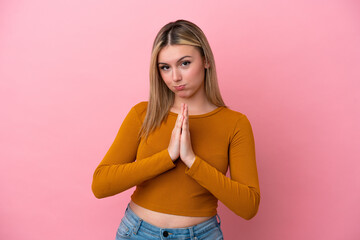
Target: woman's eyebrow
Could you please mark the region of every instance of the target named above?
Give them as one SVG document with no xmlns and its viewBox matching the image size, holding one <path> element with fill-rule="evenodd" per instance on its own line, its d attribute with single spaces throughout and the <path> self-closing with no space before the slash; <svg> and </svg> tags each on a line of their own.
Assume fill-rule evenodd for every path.
<svg viewBox="0 0 360 240">
<path fill-rule="evenodd" d="M 193 57 L 191 56 L 190 56 L 186 55 L 188 56 L 184 56 L 180 58 L 177 62 L 179 62 L 183 59 L 187 57 Z M 158 64 L 167 64 L 165 63 L 159 62 Z"/>
</svg>

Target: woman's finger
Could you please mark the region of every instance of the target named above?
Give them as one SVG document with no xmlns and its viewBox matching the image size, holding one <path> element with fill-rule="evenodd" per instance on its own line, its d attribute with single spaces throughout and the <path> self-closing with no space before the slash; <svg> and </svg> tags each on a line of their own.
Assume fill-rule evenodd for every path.
<svg viewBox="0 0 360 240">
<path fill-rule="evenodd" d="M 189 125 L 188 118 L 188 107 L 187 104 L 184 108 L 184 118 L 182 126 L 183 130 L 186 131 L 187 134 L 189 127 L 188 123 Z"/>
<path fill-rule="evenodd" d="M 169 144 L 168 149 L 171 159 L 174 161 L 179 157 L 180 153 L 180 147 L 181 135 L 183 118 L 182 114 L 178 114 L 177 118 L 175 122 L 174 128 L 173 128 Z"/>
<path fill-rule="evenodd" d="M 187 106 L 185 106 L 184 109 L 184 119 L 182 127 L 186 129 L 187 129 L 187 125 L 186 127 L 187 123 L 187 118 L 188 120 L 187 111 Z"/>
<path fill-rule="evenodd" d="M 181 113 L 178 114 L 178 127 L 180 127 L 181 128 L 183 120 L 184 116 L 183 118 L 182 109 L 184 107 L 181 107 Z"/>
</svg>

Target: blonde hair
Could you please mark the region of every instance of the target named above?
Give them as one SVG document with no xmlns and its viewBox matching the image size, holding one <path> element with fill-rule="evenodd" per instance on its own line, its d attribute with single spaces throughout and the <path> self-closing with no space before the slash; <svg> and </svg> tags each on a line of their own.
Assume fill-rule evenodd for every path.
<svg viewBox="0 0 360 240">
<path fill-rule="evenodd" d="M 190 45 L 196 47 L 209 65 L 209 68 L 205 68 L 205 81 L 204 85 L 207 98 L 211 103 L 219 107 L 222 106 L 227 107 L 224 103 L 222 99 L 218 85 L 215 63 L 212 51 L 206 37 L 200 28 L 193 23 L 182 19 L 167 24 L 161 28 L 156 37 L 153 44 L 150 65 L 149 78 L 150 76 L 150 92 L 146 115 L 143 123 L 138 135 L 139 138 L 144 137 L 147 139 L 150 133 L 161 125 L 162 121 L 166 119 L 170 109 L 174 103 L 175 98 L 174 94 L 163 81 L 158 68 L 158 55 L 162 48 L 168 45 L 174 45 L 181 44 Z"/>
</svg>

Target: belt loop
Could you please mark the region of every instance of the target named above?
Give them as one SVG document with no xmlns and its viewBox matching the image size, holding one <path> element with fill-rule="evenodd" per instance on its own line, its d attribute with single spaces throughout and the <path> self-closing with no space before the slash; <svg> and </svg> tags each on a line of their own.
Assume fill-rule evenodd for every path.
<svg viewBox="0 0 360 240">
<path fill-rule="evenodd" d="M 198 239 L 195 237 L 194 239 L 194 227 L 192 226 L 188 228 L 188 229 L 190 233 L 190 238 L 191 240 L 196 239 L 194 240 Z"/>
<path fill-rule="evenodd" d="M 136 225 L 135 227 L 134 225 L 133 232 L 135 235 L 136 235 L 138 231 L 143 220 L 141 219 L 140 218 Z"/>
<path fill-rule="evenodd" d="M 219 220 L 218 223 L 220 227 L 221 225 L 221 220 L 219 215 L 217 213 L 216 215 Z"/>
</svg>

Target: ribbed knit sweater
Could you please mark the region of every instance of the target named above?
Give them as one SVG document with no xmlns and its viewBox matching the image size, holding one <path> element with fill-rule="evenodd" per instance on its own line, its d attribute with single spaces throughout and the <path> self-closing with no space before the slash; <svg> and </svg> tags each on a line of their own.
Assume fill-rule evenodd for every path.
<svg viewBox="0 0 360 240">
<path fill-rule="evenodd" d="M 146 114 L 148 102 L 141 102 L 132 107 L 123 121 L 111 146 L 93 174 L 92 190 L 97 198 L 108 197 L 122 192 L 132 187 L 137 186 L 131 197 L 132 201 L 145 208 L 164 213 L 187 216 L 213 216 L 217 213 L 218 199 L 234 213 L 246 219 L 251 219 L 257 212 L 260 201 L 260 193 L 256 163 L 254 138 L 252 128 L 246 115 L 225 107 L 219 107 L 208 113 L 197 115 L 189 115 L 189 128 L 192 147 L 196 157 L 190 169 L 180 159 L 172 160 L 167 149 L 169 144 L 172 131 L 178 114 L 170 112 L 159 128 L 150 134 L 147 142 L 142 138 L 138 141 L 137 136 Z M 225 175 L 229 167 L 230 178 Z"/>
</svg>

